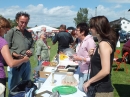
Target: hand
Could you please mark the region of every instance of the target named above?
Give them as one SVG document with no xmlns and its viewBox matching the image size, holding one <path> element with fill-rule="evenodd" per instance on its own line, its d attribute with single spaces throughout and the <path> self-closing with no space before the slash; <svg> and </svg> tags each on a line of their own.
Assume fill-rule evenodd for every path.
<svg viewBox="0 0 130 97">
<path fill-rule="evenodd" d="M 28 56 L 24 56 L 23 60 L 24 58 L 24 62 L 25 62 L 29 61 L 29 57 Z"/>
<path fill-rule="evenodd" d="M 89 81 L 88 81 L 84 83 L 83 86 L 84 91 L 87 92 L 88 90 L 88 88 L 90 85 Z"/>
<path fill-rule="evenodd" d="M 27 49 L 26 54 L 29 58 L 32 54 L 33 53 L 29 50 L 28 51 Z"/>
<path fill-rule="evenodd" d="M 73 46 L 71 45 L 68 47 L 73 48 Z"/>
<path fill-rule="evenodd" d="M 38 58 L 39 62 L 41 59 L 40 55 Z"/>
<path fill-rule="evenodd" d="M 92 50 L 88 50 L 90 51 L 88 52 L 91 57 L 94 53 L 94 49 L 90 49 Z"/>
<path fill-rule="evenodd" d="M 48 50 L 49 49 L 52 47 L 48 46 Z"/>
<path fill-rule="evenodd" d="M 73 56 L 73 60 L 80 61 L 80 57 L 78 56 L 76 55 L 78 54 L 74 54 Z"/>
<path fill-rule="evenodd" d="M 12 56 L 17 59 L 21 59 L 25 57 L 24 56 L 20 54 L 18 54 L 14 52 L 13 51 Z"/>
</svg>

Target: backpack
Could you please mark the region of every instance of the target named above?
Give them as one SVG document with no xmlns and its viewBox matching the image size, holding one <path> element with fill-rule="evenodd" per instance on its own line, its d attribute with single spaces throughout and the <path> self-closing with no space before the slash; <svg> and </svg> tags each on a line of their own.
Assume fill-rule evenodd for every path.
<svg viewBox="0 0 130 97">
<path fill-rule="evenodd" d="M 12 97 L 34 97 L 35 93 L 36 89 L 37 91 L 37 86 L 32 82 L 34 81 L 28 80 L 24 80 L 22 81 L 21 81 L 15 86 L 10 90 L 10 95 L 11 93 Z M 28 96 L 29 95 L 31 96 Z"/>
</svg>

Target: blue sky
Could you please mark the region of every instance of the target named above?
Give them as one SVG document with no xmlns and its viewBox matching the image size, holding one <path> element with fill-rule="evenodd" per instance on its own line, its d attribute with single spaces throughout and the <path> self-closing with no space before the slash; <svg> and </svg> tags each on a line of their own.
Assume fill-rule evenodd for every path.
<svg viewBox="0 0 130 97">
<path fill-rule="evenodd" d="M 30 15 L 30 20 L 28 26 L 33 27 L 36 25 L 43 25 L 41 24 L 48 25 L 53 27 L 57 27 L 61 24 L 66 24 L 68 28 L 68 26 L 75 26 L 73 18 L 76 17 L 77 11 L 78 13 L 79 8 L 86 8 L 89 10 L 88 14 L 88 18 L 90 18 L 93 16 L 95 16 L 95 7 L 97 7 L 97 15 L 105 15 L 109 20 L 110 21 L 117 19 L 121 18 L 119 17 L 124 17 L 130 20 L 130 12 L 128 12 L 128 9 L 130 9 L 130 0 L 0 0 L 0 14 L 5 17 L 8 18 L 13 19 L 15 18 L 15 14 L 20 11 L 25 11 L 29 13 Z"/>
</svg>

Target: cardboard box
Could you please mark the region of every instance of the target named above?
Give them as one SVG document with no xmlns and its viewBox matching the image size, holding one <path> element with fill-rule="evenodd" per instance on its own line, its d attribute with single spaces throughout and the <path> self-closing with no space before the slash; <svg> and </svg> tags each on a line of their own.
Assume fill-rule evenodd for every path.
<svg viewBox="0 0 130 97">
<path fill-rule="evenodd" d="M 49 78 L 47 77 L 51 74 L 52 70 L 56 68 L 55 66 L 43 66 L 39 72 L 39 77 L 42 78 Z"/>
</svg>

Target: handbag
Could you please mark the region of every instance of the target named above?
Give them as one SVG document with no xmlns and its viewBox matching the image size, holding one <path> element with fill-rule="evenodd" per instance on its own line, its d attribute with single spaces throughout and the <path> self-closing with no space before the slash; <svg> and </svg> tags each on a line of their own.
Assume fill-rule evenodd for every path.
<svg viewBox="0 0 130 97">
<path fill-rule="evenodd" d="M 96 87 L 94 86 L 89 86 L 88 88 L 87 97 L 95 97 L 96 91 Z"/>
<path fill-rule="evenodd" d="M 96 92 L 96 88 L 97 84 L 96 86 L 89 86 L 88 89 L 87 93 L 87 97 L 95 97 Z M 90 65 L 89 63 L 88 70 L 88 74 L 89 74 L 90 66 Z M 87 78 L 85 82 L 89 80 L 89 75 L 88 76 L 87 74 Z"/>
<path fill-rule="evenodd" d="M 97 91 L 98 86 L 102 83 L 102 82 L 94 86 L 89 86 L 88 88 L 87 97 L 95 97 L 95 95 Z M 88 75 L 89 73 L 90 67 L 90 63 L 88 69 Z M 89 77 L 87 75 L 87 80 L 85 82 L 87 81 Z"/>
</svg>

